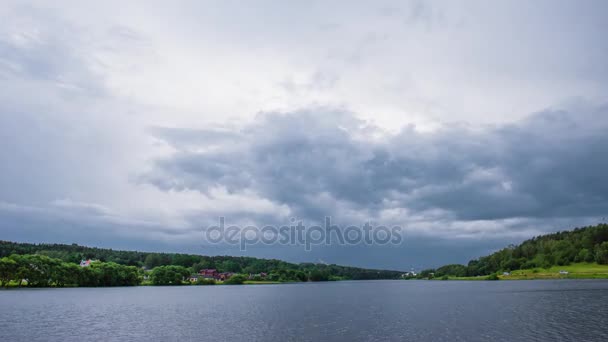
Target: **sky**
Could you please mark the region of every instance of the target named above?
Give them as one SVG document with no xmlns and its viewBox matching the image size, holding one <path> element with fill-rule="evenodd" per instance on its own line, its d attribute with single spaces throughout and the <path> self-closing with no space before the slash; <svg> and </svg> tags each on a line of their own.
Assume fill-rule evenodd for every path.
<svg viewBox="0 0 608 342">
<path fill-rule="evenodd" d="M 219 255 L 246 255 L 300 262 L 308 261 L 406 270 L 467 261 L 537 235 L 606 221 L 608 214 L 608 134 L 608 4 L 604 1 L 239 1 L 106 1 L 97 3 L 76 1 L 8 1 L 0 7 L 0 240 L 83 244 L 114 248 Z M 300 246 L 253 246 L 245 252 L 229 245 L 205 243 L 202 232 L 221 217 L 238 226 L 289 223 L 292 218 L 314 225 L 328 216 L 338 225 L 400 225 L 404 240 L 399 246 L 319 246 L 307 252 Z"/>
</svg>

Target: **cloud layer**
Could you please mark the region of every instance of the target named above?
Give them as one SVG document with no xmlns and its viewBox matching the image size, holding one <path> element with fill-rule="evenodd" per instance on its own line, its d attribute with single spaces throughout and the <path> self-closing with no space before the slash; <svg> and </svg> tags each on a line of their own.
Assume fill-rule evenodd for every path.
<svg viewBox="0 0 608 342">
<path fill-rule="evenodd" d="M 198 131 L 175 129 L 157 129 L 154 134 L 176 150 L 171 156 L 156 161 L 154 169 L 142 178 L 164 190 L 180 191 L 188 189 L 210 194 L 214 189 L 221 188 L 231 193 L 251 192 L 289 209 L 289 214 L 313 221 L 320 221 L 327 215 L 353 222 L 366 218 L 406 223 L 412 219 L 473 221 L 488 220 L 593 217 L 604 215 L 608 209 L 608 189 L 602 172 L 608 164 L 603 152 L 608 150 L 608 107 L 586 108 L 581 106 L 567 111 L 549 110 L 534 114 L 522 121 L 504 126 L 478 128 L 463 126 L 444 127 L 431 133 L 421 133 L 409 126 L 396 134 L 389 134 L 365 123 L 346 111 L 317 108 L 288 113 L 265 113 L 253 123 L 234 131 Z"/>
</svg>

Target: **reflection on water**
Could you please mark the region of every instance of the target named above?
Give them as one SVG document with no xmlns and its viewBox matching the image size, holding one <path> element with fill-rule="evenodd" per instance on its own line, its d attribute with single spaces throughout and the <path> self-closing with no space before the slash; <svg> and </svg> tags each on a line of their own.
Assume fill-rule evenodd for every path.
<svg viewBox="0 0 608 342">
<path fill-rule="evenodd" d="M 145 341 L 154 340 L 171 341 L 210 340 L 221 341 L 356 340 L 498 341 L 531 340 L 554 341 L 608 341 L 608 281 L 594 280 L 567 280 L 563 281 L 504 281 L 494 282 L 420 281 L 363 281 L 244 286 L 99 288 L 0 290 L 0 341 Z"/>
</svg>

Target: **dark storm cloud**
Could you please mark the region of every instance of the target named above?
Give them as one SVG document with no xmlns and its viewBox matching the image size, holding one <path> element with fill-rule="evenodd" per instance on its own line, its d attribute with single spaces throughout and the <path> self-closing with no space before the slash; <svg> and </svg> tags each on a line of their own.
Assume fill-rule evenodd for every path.
<svg viewBox="0 0 608 342">
<path fill-rule="evenodd" d="M 434 177 L 430 179 L 431 189 L 413 197 L 411 204 L 423 207 L 436 207 L 449 210 L 462 219 L 497 219 L 513 217 L 565 217 L 603 215 L 608 208 L 607 185 L 603 172 L 608 164 L 605 156 L 608 149 L 608 139 L 605 134 L 608 121 L 608 107 L 572 111 L 547 111 L 535 114 L 521 122 L 474 135 L 463 133 L 460 138 L 454 136 L 454 143 L 445 142 L 441 160 L 451 159 L 455 161 L 449 170 L 453 177 Z M 462 148 L 462 141 L 484 143 L 472 148 Z"/>
<path fill-rule="evenodd" d="M 558 218 L 600 216 L 608 212 L 608 183 L 603 176 L 607 166 L 608 136 L 608 106 L 592 108 L 578 106 L 567 111 L 549 110 L 534 114 L 522 121 L 498 127 L 475 129 L 464 126 L 446 127 L 431 133 L 421 133 L 410 127 L 395 135 L 373 138 L 378 129 L 355 118 L 349 112 L 319 108 L 289 113 L 267 113 L 250 125 L 226 135 L 221 144 L 209 150 L 205 141 L 218 133 L 171 130 L 171 134 L 156 135 L 179 149 L 173 156 L 156 161 L 155 170 L 142 178 L 164 189 L 194 189 L 206 193 L 218 185 L 236 193 L 248 189 L 279 204 L 286 204 L 299 216 L 316 221 L 323 215 L 335 215 L 341 202 L 354 209 L 367 209 L 374 218 L 383 209 L 406 208 L 415 213 L 441 208 L 449 218 L 460 220 L 492 220 L 514 218 Z"/>
</svg>

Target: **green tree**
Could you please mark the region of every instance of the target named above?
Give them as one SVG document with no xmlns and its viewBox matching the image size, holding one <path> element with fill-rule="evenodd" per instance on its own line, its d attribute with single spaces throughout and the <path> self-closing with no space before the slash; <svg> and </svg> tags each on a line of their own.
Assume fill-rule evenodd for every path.
<svg viewBox="0 0 608 342">
<path fill-rule="evenodd" d="M 14 260 L 7 257 L 2 257 L 4 258 L 0 258 L 0 286 L 8 287 L 10 281 L 15 278 L 18 264 Z"/>
<path fill-rule="evenodd" d="M 238 274 L 236 274 L 224 281 L 224 284 L 229 285 L 239 285 L 244 283 L 247 279 L 244 275 Z"/>
<path fill-rule="evenodd" d="M 595 249 L 595 261 L 599 264 L 608 264 L 608 241 L 606 241 L 598 245 Z"/>
<path fill-rule="evenodd" d="M 171 264 L 174 265 L 186 267 L 190 267 L 192 266 L 200 260 L 200 257 L 192 255 L 182 254 L 173 254 L 171 258 Z"/>
<path fill-rule="evenodd" d="M 223 261 L 219 266 L 218 264 L 218 270 L 222 272 L 241 272 L 241 266 L 236 262 L 232 260 L 225 260 L 227 261 Z"/>
<path fill-rule="evenodd" d="M 328 281 L 329 279 L 329 275 L 327 272 L 319 270 L 312 270 L 309 276 L 309 280 L 314 282 L 321 281 Z"/>
<path fill-rule="evenodd" d="M 586 248 L 582 248 L 578 253 L 575 259 L 575 262 L 590 262 L 594 261 L 594 255 Z"/>
<path fill-rule="evenodd" d="M 16 261 L 19 265 L 17 274 L 18 273 L 24 277 L 27 281 L 28 286 L 41 287 L 49 286 L 52 281 L 52 275 L 53 271 L 52 268 L 60 262 L 59 260 L 50 258 L 42 255 L 24 255 L 18 257 Z"/>
<path fill-rule="evenodd" d="M 57 286 L 74 285 L 79 285 L 80 275 L 81 271 L 81 267 L 74 263 L 69 263 L 61 262 L 55 270 L 55 276 L 54 276 Z"/>
<path fill-rule="evenodd" d="M 487 276 L 486 280 L 491 280 L 495 281 L 500 279 L 499 278 L 497 274 L 495 273 L 493 273 L 488 276 Z"/>
<path fill-rule="evenodd" d="M 183 285 L 183 279 L 190 274 L 189 269 L 182 266 L 168 265 L 170 266 L 159 266 L 153 269 L 151 273 L 151 280 L 154 285 Z"/>
<path fill-rule="evenodd" d="M 149 269 L 152 269 L 158 266 L 164 265 L 164 261 L 161 255 L 155 253 L 151 253 L 146 256 L 144 263 L 144 266 Z"/>
</svg>

